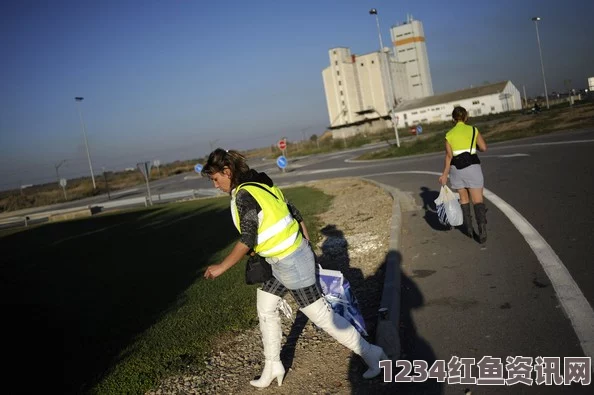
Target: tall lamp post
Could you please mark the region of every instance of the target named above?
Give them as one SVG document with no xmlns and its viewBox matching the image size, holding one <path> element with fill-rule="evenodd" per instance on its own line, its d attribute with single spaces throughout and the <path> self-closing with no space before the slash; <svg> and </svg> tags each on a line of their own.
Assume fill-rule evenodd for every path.
<svg viewBox="0 0 594 395">
<path fill-rule="evenodd" d="M 542 19 L 539 17 L 533 17 L 532 20 L 535 23 L 537 40 L 539 49 L 540 58 L 543 80 L 545 95 L 547 109 L 549 109 L 549 104 L 548 95 L 545 76 L 544 65 L 542 55 L 541 43 L 540 42 L 538 27 L 538 22 Z"/>
<path fill-rule="evenodd" d="M 89 148 L 88 143 L 85 126 L 80 108 L 80 103 L 77 107 L 79 114 L 81 122 L 83 133 L 86 150 L 89 165 L 92 179 L 93 187 L 93 189 L 96 189 L 96 185 L 92 166 Z M 85 98 L 81 97 L 75 97 L 75 101 L 78 103 L 83 102 L 81 101 Z"/>
<path fill-rule="evenodd" d="M 398 135 L 397 123 L 394 110 L 394 99 L 393 88 L 389 55 L 385 53 L 386 59 L 386 65 L 388 69 L 387 76 L 388 76 L 389 92 L 389 113 L 392 119 L 393 124 L 394 128 L 397 146 L 400 147 L 399 134 Z M 369 12 L 370 15 L 375 15 L 376 23 L 377 27 L 380 46 L 380 66 L 384 63 L 382 58 L 384 55 L 384 49 L 379 20 L 377 9 L 373 8 Z M 382 73 L 382 81 L 383 79 L 383 71 Z"/>
</svg>

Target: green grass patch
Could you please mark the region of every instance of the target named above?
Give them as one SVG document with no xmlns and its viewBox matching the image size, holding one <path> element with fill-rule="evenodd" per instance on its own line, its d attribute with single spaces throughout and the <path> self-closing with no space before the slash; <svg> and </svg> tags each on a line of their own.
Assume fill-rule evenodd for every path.
<svg viewBox="0 0 594 395">
<path fill-rule="evenodd" d="M 190 363 L 200 366 L 214 338 L 223 333 L 251 327 L 256 323 L 254 286 L 245 286 L 243 278 L 245 260 L 214 281 L 205 281 L 202 276 L 207 265 L 219 262 L 232 247 L 238 235 L 230 216 L 227 197 L 223 197 L 128 211 L 66 222 L 45 224 L 19 232 L 0 235 L 2 262 L 0 266 L 0 293 L 3 309 L 3 321 L 8 329 L 6 356 L 10 367 L 5 373 L 20 391 L 24 386 L 34 392 L 35 382 L 46 392 L 71 393 L 142 393 L 157 383 L 160 377 Z M 285 190 L 286 194 L 304 214 L 312 239 L 319 236 L 315 215 L 326 210 L 332 198 L 315 189 L 301 187 Z M 28 378 L 35 375 L 34 383 Z"/>
</svg>

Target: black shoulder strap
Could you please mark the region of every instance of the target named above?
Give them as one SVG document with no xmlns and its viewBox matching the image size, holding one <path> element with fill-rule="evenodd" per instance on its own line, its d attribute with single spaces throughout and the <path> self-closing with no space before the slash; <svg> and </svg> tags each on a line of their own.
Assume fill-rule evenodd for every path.
<svg viewBox="0 0 594 395">
<path fill-rule="evenodd" d="M 240 185 L 239 188 L 240 189 L 244 186 L 254 186 L 266 191 L 278 200 L 278 197 L 275 195 L 269 190 L 261 185 L 257 183 L 251 182 L 247 182 Z"/>
<path fill-rule="evenodd" d="M 470 153 L 472 153 L 473 144 L 475 135 L 475 128 L 473 125 L 473 133 L 471 141 L 470 149 Z"/>
</svg>

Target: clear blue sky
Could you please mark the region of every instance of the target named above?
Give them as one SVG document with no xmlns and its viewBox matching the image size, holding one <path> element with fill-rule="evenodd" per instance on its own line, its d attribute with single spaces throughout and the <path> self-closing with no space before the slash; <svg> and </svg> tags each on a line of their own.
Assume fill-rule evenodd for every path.
<svg viewBox="0 0 594 395">
<path fill-rule="evenodd" d="M 350 47 L 355 55 L 375 51 L 379 47 L 375 19 L 368 12 L 370 8 L 378 8 L 384 43 L 390 43 L 389 28 L 411 15 L 423 22 L 435 94 L 442 93 L 484 83 L 510 80 L 521 90 L 524 85 L 529 96 L 544 92 L 533 16 L 540 16 L 539 29 L 549 92 L 565 90 L 564 81 L 570 79 L 574 88 L 587 88 L 587 78 L 594 75 L 594 22 L 594 0 L 454 0 L 450 1 L 324 0 L 267 1 L 263 0 L 164 0 L 160 1 L 92 0 L 6 0 L 0 6 L 0 189 L 14 188 L 24 184 L 55 181 L 55 165 L 66 158 L 59 172 L 66 178 L 89 174 L 82 133 L 74 96 L 84 96 L 82 107 L 95 172 L 133 167 L 139 161 L 159 159 L 163 163 L 200 157 L 210 152 L 210 145 L 241 149 L 273 145 L 282 135 L 294 140 L 323 132 L 329 123 L 321 73 L 329 65 L 328 50 L 334 47 Z"/>
</svg>

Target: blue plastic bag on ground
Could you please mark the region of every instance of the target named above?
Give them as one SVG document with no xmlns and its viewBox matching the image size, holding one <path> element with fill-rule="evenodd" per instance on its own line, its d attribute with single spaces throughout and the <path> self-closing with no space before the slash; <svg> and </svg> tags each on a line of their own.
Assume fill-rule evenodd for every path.
<svg viewBox="0 0 594 395">
<path fill-rule="evenodd" d="M 319 279 L 324 297 L 330 305 L 335 313 L 339 314 L 352 324 L 363 336 L 368 336 L 364 320 L 359 308 L 358 302 L 351 291 L 349 282 L 344 277 L 341 271 L 324 269 L 320 266 L 319 269 Z"/>
</svg>

